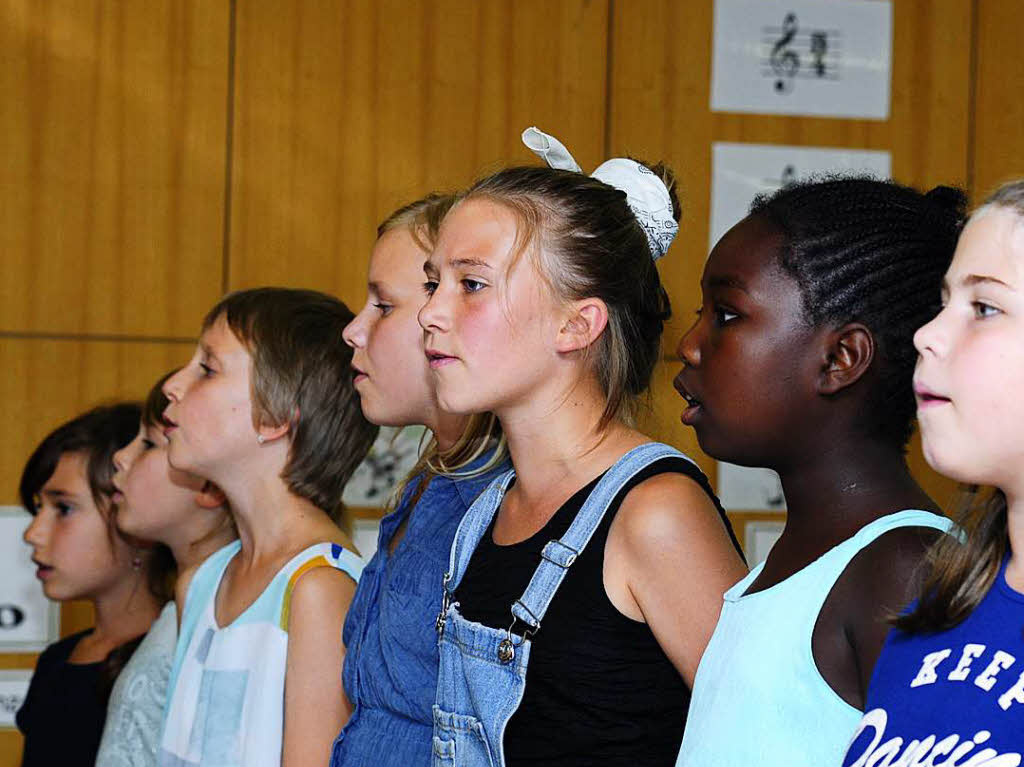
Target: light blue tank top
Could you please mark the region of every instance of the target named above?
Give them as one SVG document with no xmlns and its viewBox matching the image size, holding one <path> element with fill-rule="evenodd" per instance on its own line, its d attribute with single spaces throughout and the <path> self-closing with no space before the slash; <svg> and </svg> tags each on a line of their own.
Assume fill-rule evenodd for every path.
<svg viewBox="0 0 1024 767">
<path fill-rule="evenodd" d="M 951 520 L 926 511 L 904 510 L 875 520 L 786 580 L 762 591 L 744 595 L 763 569 L 763 562 L 725 593 L 721 616 L 697 672 L 677 767 L 814 767 L 839 764 L 863 713 L 845 702 L 820 675 L 813 658 L 812 637 L 818 614 L 833 586 L 855 555 L 884 533 L 899 527 L 926 527 L 946 531 Z"/>
</svg>

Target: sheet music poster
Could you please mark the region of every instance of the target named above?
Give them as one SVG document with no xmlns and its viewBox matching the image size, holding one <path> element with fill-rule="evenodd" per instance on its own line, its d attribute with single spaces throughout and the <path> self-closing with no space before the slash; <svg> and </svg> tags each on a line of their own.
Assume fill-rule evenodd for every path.
<svg viewBox="0 0 1024 767">
<path fill-rule="evenodd" d="M 889 116 L 892 45 L 892 8 L 889 0 L 715 0 L 711 111 L 798 115 L 887 120 Z"/>
</svg>

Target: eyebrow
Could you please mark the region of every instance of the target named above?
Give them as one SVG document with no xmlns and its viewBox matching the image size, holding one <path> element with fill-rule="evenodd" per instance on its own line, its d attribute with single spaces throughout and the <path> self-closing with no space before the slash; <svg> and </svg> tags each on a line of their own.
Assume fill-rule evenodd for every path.
<svg viewBox="0 0 1024 767">
<path fill-rule="evenodd" d="M 73 498 L 77 497 L 76 494 L 60 489 L 55 488 L 53 489 L 44 489 L 40 491 L 39 495 L 55 500 L 59 500 L 63 498 Z"/>
<path fill-rule="evenodd" d="M 211 346 L 205 342 L 200 342 L 199 346 L 207 357 L 219 362 L 219 358 Z"/>
<path fill-rule="evenodd" d="M 983 284 L 990 284 L 998 285 L 1010 290 L 1015 290 L 1012 286 L 1004 281 L 992 276 L 986 275 L 970 274 L 963 277 L 959 282 L 960 286 L 968 287 Z M 949 292 L 949 282 L 944 278 L 942 282 L 942 290 Z"/>
<path fill-rule="evenodd" d="M 710 278 L 708 283 L 710 288 L 730 288 L 739 290 L 745 292 L 749 292 L 745 282 L 739 278 L 734 276 L 722 276 L 720 277 L 714 277 Z"/>
</svg>

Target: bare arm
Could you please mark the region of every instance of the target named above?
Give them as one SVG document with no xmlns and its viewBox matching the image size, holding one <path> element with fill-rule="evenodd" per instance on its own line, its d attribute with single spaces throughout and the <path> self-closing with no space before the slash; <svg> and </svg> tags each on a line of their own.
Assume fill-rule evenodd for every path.
<svg viewBox="0 0 1024 767">
<path fill-rule="evenodd" d="M 605 553 L 604 580 L 606 591 L 613 604 L 627 617 L 647 622 L 659 644 L 688 686 L 692 686 L 697 667 L 720 615 L 723 593 L 746 574 L 747 569 L 734 547 L 715 507 L 704 491 L 692 480 L 680 474 L 667 473 L 655 476 L 639 484 L 628 493 L 611 527 Z"/>
<path fill-rule="evenodd" d="M 342 631 L 345 617 L 355 591 L 355 582 L 344 573 L 331 567 L 319 567 L 308 572 L 300 578 L 293 591 L 289 621 L 289 640 L 286 672 L 282 767 L 302 767 L 328 763 L 332 743 L 351 713 L 342 685 L 342 668 L 345 651 L 342 642 Z"/>
</svg>

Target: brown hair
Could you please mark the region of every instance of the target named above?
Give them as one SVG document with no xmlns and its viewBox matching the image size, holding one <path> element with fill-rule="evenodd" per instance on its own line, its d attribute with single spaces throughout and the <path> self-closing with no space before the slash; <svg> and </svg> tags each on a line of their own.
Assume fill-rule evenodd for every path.
<svg viewBox="0 0 1024 767">
<path fill-rule="evenodd" d="M 441 451 L 435 435 L 431 434 L 416 463 L 403 480 L 396 485 L 385 506 L 390 509 L 397 505 L 412 480 L 418 480 L 410 505 L 414 505 L 434 476 L 466 478 L 482 475 L 503 462 L 507 455 L 506 442 L 497 418 L 490 413 L 470 415 L 462 434 L 453 446 L 445 451 Z M 436 192 L 398 208 L 382 221 L 376 230 L 378 240 L 391 230 L 407 229 L 418 247 L 426 253 L 432 251 L 444 218 L 457 201 L 458 195 Z M 481 457 L 491 447 L 495 448 L 489 459 L 470 471 L 467 467 Z"/>
<path fill-rule="evenodd" d="M 251 355 L 251 398 L 255 425 L 290 426 L 290 453 L 281 476 L 291 492 L 312 502 L 336 521 L 340 519 L 342 490 L 372 444 L 379 428 L 363 417 L 351 370 L 351 349 L 341 341 L 343 329 L 355 316 L 339 299 L 316 291 L 273 287 L 265 287 L 229 293 L 207 315 L 203 323 L 204 332 L 222 318 Z"/>
<path fill-rule="evenodd" d="M 586 357 L 607 398 L 601 428 L 617 417 L 632 421 L 637 400 L 647 388 L 660 352 L 660 341 L 665 321 L 671 316 L 669 299 L 662 286 L 646 234 L 628 206 L 625 193 L 594 178 L 576 172 L 539 167 L 507 168 L 474 184 L 461 199 L 486 199 L 508 207 L 518 219 L 516 254 L 529 250 L 537 260 L 539 271 L 555 294 L 566 302 L 591 297 L 601 298 L 608 308 L 608 325 Z M 673 205 L 673 216 L 678 223 L 680 210 L 673 173 L 664 164 L 643 164 L 665 182 Z"/>
<path fill-rule="evenodd" d="M 53 474 L 61 457 L 70 453 L 83 453 L 86 457 L 86 477 L 94 502 L 105 518 L 108 536 L 112 545 L 116 536 L 130 545 L 137 546 L 139 542 L 121 533 L 115 525 L 116 509 L 110 500 L 116 489 L 113 484 L 114 467 L 113 454 L 130 443 L 138 432 L 142 409 L 139 404 L 124 402 L 94 408 L 61 425 L 45 437 L 32 453 L 23 470 L 19 485 L 19 494 L 23 507 L 34 515 L 38 512 L 40 491 Z M 172 598 L 176 567 L 169 549 L 161 544 L 150 548 L 148 556 L 144 557 L 148 589 L 160 604 L 164 604 Z M 105 659 L 97 691 L 101 698 L 105 699 L 118 675 L 144 637 L 139 637 L 114 649 Z"/>
<path fill-rule="evenodd" d="M 893 620 L 894 625 L 909 633 L 922 633 L 946 630 L 960 623 L 977 607 L 995 582 L 1009 546 L 1006 495 L 1000 490 L 967 486 L 955 515 L 956 525 L 950 533 L 941 537 L 929 551 L 927 559 L 928 571 L 915 610 Z M 1024 222 L 1024 179 L 1001 186 L 971 217 L 996 209 L 1011 211 Z"/>
</svg>

